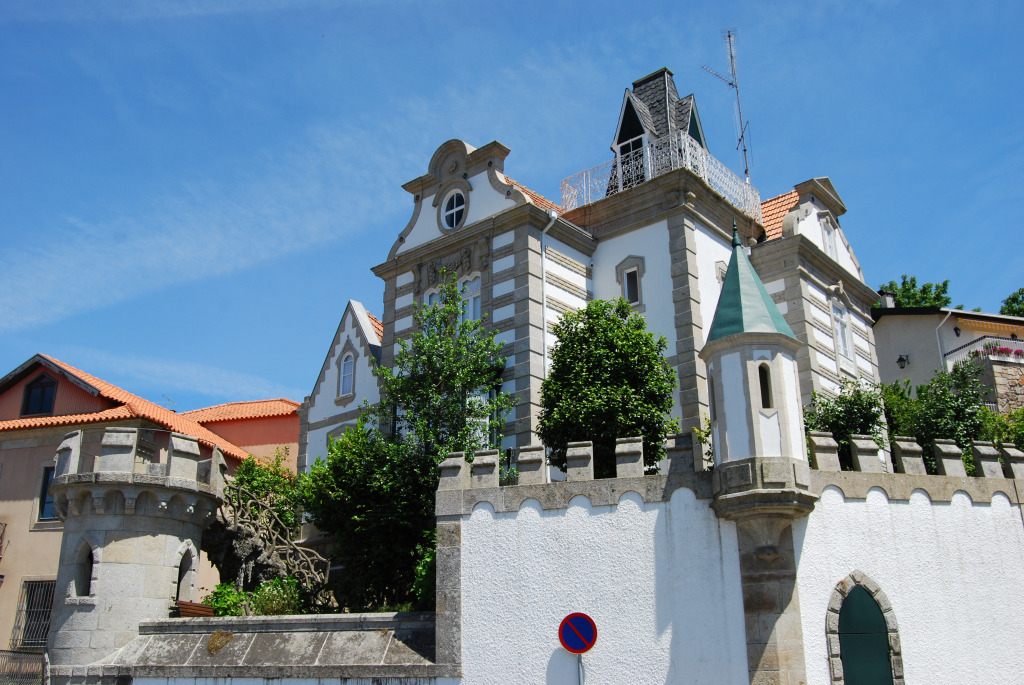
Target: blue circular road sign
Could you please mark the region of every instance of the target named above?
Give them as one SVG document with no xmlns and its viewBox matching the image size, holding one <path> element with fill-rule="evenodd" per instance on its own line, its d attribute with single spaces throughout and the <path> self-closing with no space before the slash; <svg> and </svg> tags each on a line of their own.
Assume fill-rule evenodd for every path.
<svg viewBox="0 0 1024 685">
<path fill-rule="evenodd" d="M 561 645 L 568 651 L 575 654 L 581 654 L 589 650 L 596 643 L 597 633 L 596 625 L 592 618 L 585 614 L 577 612 L 566 616 L 560 624 L 558 633 Z"/>
</svg>

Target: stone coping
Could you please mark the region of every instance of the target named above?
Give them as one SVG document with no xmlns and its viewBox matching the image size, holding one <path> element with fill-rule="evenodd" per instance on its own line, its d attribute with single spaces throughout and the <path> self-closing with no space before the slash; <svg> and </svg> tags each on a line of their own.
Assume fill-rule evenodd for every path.
<svg viewBox="0 0 1024 685">
<path fill-rule="evenodd" d="M 383 612 L 377 613 L 328 614 L 258 616 L 203 617 L 163 619 L 140 621 L 139 635 L 206 634 L 216 630 L 249 633 L 282 632 L 351 631 L 390 629 L 395 630 L 433 629 L 435 617 L 434 612 Z"/>
<path fill-rule="evenodd" d="M 375 679 L 417 679 L 456 678 L 461 676 L 461 665 L 426 664 L 427 665 L 413 665 L 275 666 L 266 665 L 241 667 L 208 666 L 194 667 L 94 665 L 82 666 L 49 666 L 50 678 L 61 678 L 87 679 L 94 681 L 121 678 L 187 678 L 191 679 L 228 678 L 243 678 L 292 680 L 329 679 Z"/>
<path fill-rule="evenodd" d="M 669 501 L 676 490 L 682 488 L 690 489 L 698 499 L 712 500 L 714 496 L 712 471 L 647 476 L 642 477 L 553 482 L 545 484 L 450 490 L 439 490 L 436 494 L 436 512 L 438 516 L 468 516 L 478 504 L 489 504 L 496 514 L 517 513 L 526 500 L 536 500 L 544 511 L 566 509 L 572 499 L 579 496 L 586 497 L 592 506 L 615 506 L 626 492 L 635 492 L 648 504 Z M 1024 481 L 1020 479 L 846 471 L 822 471 L 810 469 L 810 494 L 819 495 L 829 485 L 840 489 L 848 499 L 865 499 L 869 490 L 876 488 L 883 490 L 891 501 L 907 501 L 915 490 L 923 491 L 932 502 L 950 502 L 955 492 L 963 492 L 975 503 L 990 503 L 994 494 L 1001 491 L 1014 505 L 1020 504 Z"/>
</svg>

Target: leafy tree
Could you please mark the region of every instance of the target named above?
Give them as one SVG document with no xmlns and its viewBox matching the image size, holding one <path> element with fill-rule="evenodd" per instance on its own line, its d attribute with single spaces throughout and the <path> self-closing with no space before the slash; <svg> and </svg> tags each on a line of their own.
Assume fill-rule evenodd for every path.
<svg viewBox="0 0 1024 685">
<path fill-rule="evenodd" d="M 968 475 L 973 475 L 973 461 L 969 458 L 971 453 L 970 442 L 982 434 L 984 422 L 981 412 L 984 406 L 984 397 L 990 390 L 980 382 L 981 367 L 970 360 L 965 360 L 956 364 L 950 372 L 939 371 L 928 383 L 917 387 L 918 406 L 915 436 L 924 450 L 924 457 L 930 471 L 934 473 L 934 440 L 939 439 L 953 439 L 963 452 Z"/>
<path fill-rule="evenodd" d="M 428 609 L 433 603 L 434 497 L 438 482 L 438 464 L 451 452 L 467 452 L 497 445 L 506 415 L 516 400 L 498 390 L 505 359 L 499 358 L 500 346 L 479 321 L 463 320 L 463 298 L 454 278 L 443 275 L 438 304 L 417 308 L 414 317 L 418 329 L 409 342 L 403 341 L 393 369 L 374 369 L 381 384 L 381 404 L 365 409 L 357 425 L 330 443 L 326 461 L 318 460 L 302 480 L 302 494 L 306 512 L 319 529 L 334 536 L 337 546 L 334 556 L 344 569 L 333 588 L 339 605 L 350 610 L 377 610 L 414 606 Z"/>
<path fill-rule="evenodd" d="M 299 481 L 295 474 L 283 464 L 287 454 L 287 447 L 284 452 L 276 451 L 273 462 L 266 462 L 249 455 L 236 469 L 233 475 L 234 483 L 242 487 L 255 497 L 270 505 L 277 516 L 290 533 L 297 533 L 302 521 Z"/>
<path fill-rule="evenodd" d="M 650 472 L 664 455 L 664 439 L 677 429 L 676 421 L 669 416 L 676 379 L 663 354 L 667 347 L 666 340 L 647 331 L 644 318 L 633 311 L 623 298 L 611 301 L 593 300 L 582 310 L 564 315 L 554 327 L 558 342 L 552 355 L 550 372 L 541 387 L 541 410 L 538 434 L 550 450 L 549 462 L 565 471 L 567 443 L 591 439 L 594 444 L 595 473 L 596 477 L 610 477 L 615 475 L 614 444 L 618 437 L 643 436 L 644 464 Z"/>
<path fill-rule="evenodd" d="M 1024 317 L 1024 288 L 1020 288 L 1003 300 L 1000 313 L 1004 315 Z"/>
<path fill-rule="evenodd" d="M 885 443 L 882 437 L 882 427 L 883 407 L 880 394 L 876 386 L 854 381 L 845 381 L 838 396 L 830 397 L 812 391 L 812 402 L 804 408 L 804 418 L 806 430 L 831 432 L 839 447 L 839 458 L 841 466 L 847 470 L 853 470 L 853 463 L 851 447 L 851 436 L 857 434 L 871 436 L 880 448 L 885 448 Z"/>
<path fill-rule="evenodd" d="M 886 291 L 894 293 L 895 307 L 946 307 L 950 305 L 952 300 L 948 295 L 949 280 L 948 279 L 939 284 L 928 283 L 918 286 L 916 277 L 903 274 L 899 285 L 894 280 L 879 287 L 880 291 Z"/>
<path fill-rule="evenodd" d="M 507 415 L 517 401 L 511 394 L 499 392 L 505 359 L 499 356 L 502 345 L 494 340 L 495 333 L 484 328 L 482 322 L 465 318 L 463 298 L 453 273 L 450 278 L 442 271 L 438 304 L 418 308 L 414 314 L 417 330 L 408 342 L 402 339 L 392 368 L 376 367 L 374 372 L 381 384 L 381 402 L 373 412 L 377 426 L 386 432 L 396 431 L 406 442 L 440 462 L 452 452 L 471 452 L 496 446 Z"/>
</svg>

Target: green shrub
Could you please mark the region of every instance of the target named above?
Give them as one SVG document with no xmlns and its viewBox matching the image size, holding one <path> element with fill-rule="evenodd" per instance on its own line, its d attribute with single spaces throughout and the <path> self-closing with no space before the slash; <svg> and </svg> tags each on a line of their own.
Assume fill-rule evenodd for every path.
<svg viewBox="0 0 1024 685">
<path fill-rule="evenodd" d="M 250 600 L 250 607 L 253 614 L 262 616 L 275 615 L 289 615 L 303 613 L 303 598 L 301 589 L 297 578 L 289 577 L 287 578 L 279 578 L 264 582 L 257 590 L 252 593 Z"/>
<path fill-rule="evenodd" d="M 844 470 L 853 470 L 851 446 L 851 436 L 855 434 L 870 435 L 882 450 L 886 447 L 885 442 L 882 437 L 882 425 L 883 409 L 880 391 L 876 386 L 847 380 L 842 386 L 840 394 L 835 397 L 828 397 L 816 392 L 812 392 L 812 402 L 803 409 L 806 430 L 830 432 L 839 447 L 839 458 L 841 466 Z"/>
<path fill-rule="evenodd" d="M 233 583 L 220 583 L 202 602 L 213 608 L 214 616 L 241 616 L 246 614 L 246 606 L 248 599 L 247 593 L 237 589 Z"/>
</svg>

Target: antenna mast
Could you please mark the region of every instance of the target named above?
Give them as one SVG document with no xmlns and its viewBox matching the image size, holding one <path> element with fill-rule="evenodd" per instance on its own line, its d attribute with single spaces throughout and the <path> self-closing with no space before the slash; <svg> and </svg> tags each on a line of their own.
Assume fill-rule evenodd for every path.
<svg viewBox="0 0 1024 685">
<path fill-rule="evenodd" d="M 735 90 L 740 127 L 739 139 L 736 147 L 737 151 L 742 146 L 744 162 L 744 171 L 747 183 L 750 183 L 749 166 L 746 133 L 749 123 L 743 120 L 736 66 L 734 45 L 735 39 L 735 34 L 731 29 L 725 31 L 723 37 L 728 49 L 730 65 L 730 77 L 726 77 L 703 64 L 701 68 L 722 81 Z"/>
</svg>

